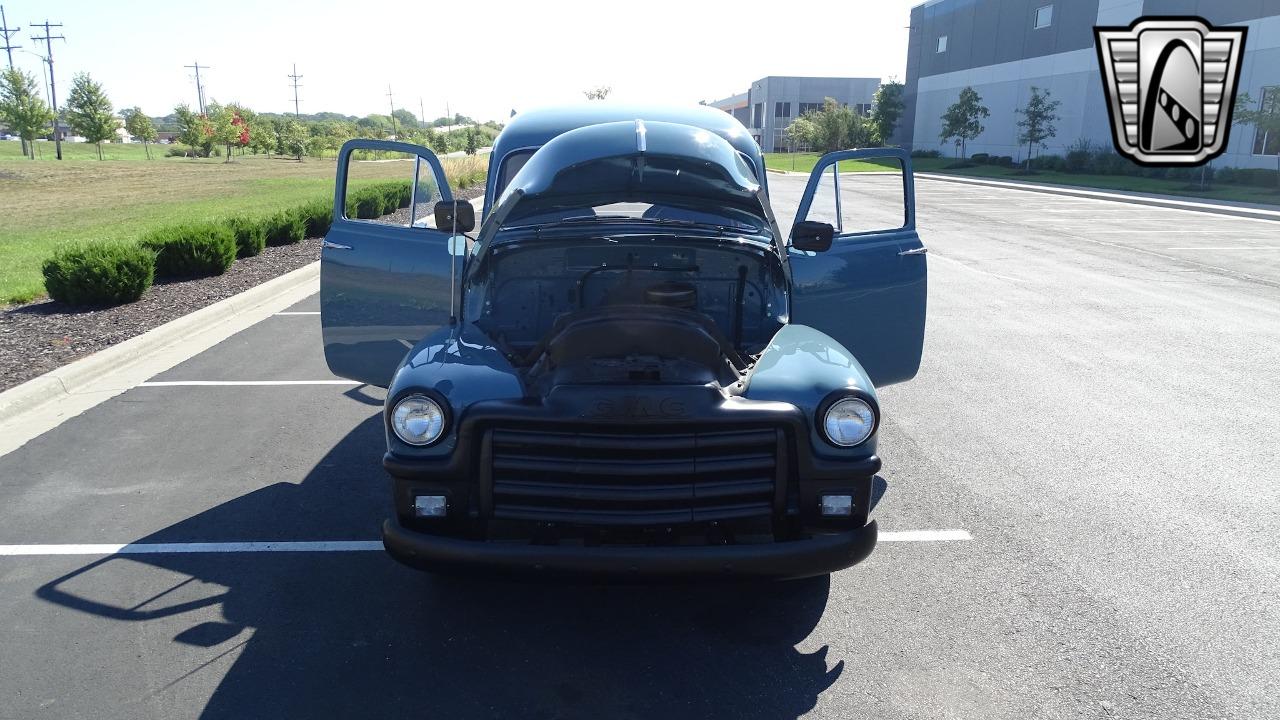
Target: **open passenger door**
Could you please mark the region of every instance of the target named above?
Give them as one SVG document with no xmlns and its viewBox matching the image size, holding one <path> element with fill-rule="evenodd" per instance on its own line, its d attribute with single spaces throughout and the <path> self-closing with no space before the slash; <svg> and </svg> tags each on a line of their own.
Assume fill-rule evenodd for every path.
<svg viewBox="0 0 1280 720">
<path fill-rule="evenodd" d="M 853 353 L 877 387 L 912 379 L 919 368 L 923 346 L 927 291 L 925 249 L 916 233 L 913 180 L 909 156 L 898 148 L 836 151 L 823 156 L 816 164 L 801 199 L 787 246 L 793 284 L 791 321 L 819 329 Z M 802 250 L 804 233 L 826 229 L 812 222 L 830 225 L 834 236 L 827 250 Z"/>
<path fill-rule="evenodd" d="M 323 242 L 321 273 L 321 314 L 326 362 L 335 375 L 386 388 L 404 356 L 422 337 L 450 322 L 452 293 L 464 259 L 450 254 L 465 251 L 465 243 L 451 242 L 451 228 L 436 229 L 433 212 L 436 202 L 453 200 L 441 163 L 429 149 L 407 143 L 358 139 L 345 142 L 338 157 L 333 224 Z"/>
</svg>

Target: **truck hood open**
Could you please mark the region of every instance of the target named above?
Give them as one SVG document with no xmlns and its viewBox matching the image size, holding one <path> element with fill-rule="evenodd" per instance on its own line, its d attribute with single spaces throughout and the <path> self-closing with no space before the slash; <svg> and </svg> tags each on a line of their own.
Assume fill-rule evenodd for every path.
<svg viewBox="0 0 1280 720">
<path fill-rule="evenodd" d="M 742 219 L 776 237 L 777 231 L 765 194 L 746 159 L 719 135 L 690 125 L 639 120 L 590 125 L 559 135 L 535 152 L 508 185 L 484 223 L 478 239 L 485 247 L 501 227 L 545 224 L 592 215 L 591 208 L 617 203 L 644 203 L 687 211 L 684 217 L 717 216 Z"/>
</svg>

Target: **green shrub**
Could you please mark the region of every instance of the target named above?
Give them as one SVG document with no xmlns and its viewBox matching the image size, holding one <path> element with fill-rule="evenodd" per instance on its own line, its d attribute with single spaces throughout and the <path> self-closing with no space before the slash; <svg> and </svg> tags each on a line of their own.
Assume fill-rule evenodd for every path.
<svg viewBox="0 0 1280 720">
<path fill-rule="evenodd" d="M 236 236 L 226 223 L 193 223 L 162 228 L 143 238 L 142 245 L 156 253 L 155 270 L 156 276 L 168 278 L 199 277 L 223 274 L 235 260 L 237 253 Z"/>
<path fill-rule="evenodd" d="M 412 186 L 406 182 L 398 183 L 380 183 L 366 186 L 347 192 L 345 214 L 347 218 L 367 219 L 375 219 L 409 206 L 412 193 Z"/>
<path fill-rule="evenodd" d="M 1280 181 L 1275 170 L 1260 168 L 1222 168 L 1219 175 L 1219 182 L 1262 187 L 1275 187 Z"/>
<path fill-rule="evenodd" d="M 1012 156 L 999 156 L 991 158 L 991 164 L 1007 168 L 1012 167 L 1013 163 L 1013 159 Z"/>
<path fill-rule="evenodd" d="M 914 150 L 909 154 L 913 158 L 935 158 L 933 159 L 941 158 L 941 152 L 937 150 Z"/>
<path fill-rule="evenodd" d="M 234 217 L 225 221 L 234 234 L 237 250 L 237 257 L 244 258 L 258 255 L 266 245 L 266 229 L 263 219 L 250 217 Z"/>
<path fill-rule="evenodd" d="M 371 188 L 363 191 L 358 194 L 356 198 L 356 217 L 360 219 L 375 219 L 379 217 L 383 214 L 383 198 L 382 194 Z"/>
<path fill-rule="evenodd" d="M 970 158 L 974 163 L 983 164 L 989 164 L 991 156 L 987 153 L 974 153 Z"/>
<path fill-rule="evenodd" d="M 132 243 L 111 243 L 103 242 L 81 245 L 62 249 L 44 263 L 42 269 L 46 291 L 55 300 L 71 305 L 112 306 L 137 301 L 151 285 L 155 274 L 156 255 L 151 251 Z"/>
<path fill-rule="evenodd" d="M 400 207 L 399 202 L 399 188 L 395 186 L 383 186 L 380 190 L 379 194 L 382 202 L 381 207 L 381 215 L 393 213 Z"/>
<path fill-rule="evenodd" d="M 324 200 L 318 200 L 306 204 L 298 208 L 298 214 L 305 224 L 305 236 L 310 238 L 321 237 L 327 233 L 332 222 L 333 211 L 332 202 Z"/>
<path fill-rule="evenodd" d="M 267 218 L 264 222 L 266 229 L 266 241 L 268 245 L 277 246 L 301 242 L 306 237 L 306 222 L 295 212 L 282 212 Z"/>
<path fill-rule="evenodd" d="M 1061 171 L 1065 170 L 1066 163 L 1063 157 L 1058 155 L 1042 155 L 1032 159 L 1032 166 L 1037 169 L 1055 171 Z"/>
</svg>

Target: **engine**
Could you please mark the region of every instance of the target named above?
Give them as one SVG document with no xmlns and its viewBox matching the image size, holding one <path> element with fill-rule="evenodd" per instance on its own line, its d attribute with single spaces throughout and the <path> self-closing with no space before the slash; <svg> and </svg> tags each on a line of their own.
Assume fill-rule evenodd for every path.
<svg viewBox="0 0 1280 720">
<path fill-rule="evenodd" d="M 467 288 L 466 313 L 525 374 L 532 388 L 563 384 L 617 383 L 716 384 L 727 389 L 737 383 L 782 324 L 785 307 L 784 285 L 777 258 L 765 248 L 740 243 L 645 238 L 632 240 L 582 240 L 569 244 L 528 243 L 492 251 L 490 272 L 476 273 L 485 280 Z"/>
</svg>

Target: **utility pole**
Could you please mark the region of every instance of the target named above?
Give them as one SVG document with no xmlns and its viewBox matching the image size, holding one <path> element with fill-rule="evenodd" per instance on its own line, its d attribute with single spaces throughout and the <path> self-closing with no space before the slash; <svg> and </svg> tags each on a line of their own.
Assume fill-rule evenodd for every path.
<svg viewBox="0 0 1280 720">
<path fill-rule="evenodd" d="M 199 111 L 202 116 L 205 113 L 203 88 L 200 77 L 200 69 L 209 70 L 211 66 L 201 66 L 196 60 L 193 65 L 188 65 L 183 67 L 194 69 L 197 88 L 198 104 Z"/>
<path fill-rule="evenodd" d="M 393 126 L 393 133 L 391 134 L 398 136 L 395 116 L 394 115 L 395 107 L 393 99 L 391 86 L 389 84 L 387 96 L 388 97 L 391 110 L 390 118 Z"/>
<path fill-rule="evenodd" d="M 13 69 L 12 52 L 13 49 L 20 49 L 22 46 L 14 46 L 10 44 L 10 37 L 20 31 L 21 27 L 8 28 L 3 6 L 0 6 L 0 33 L 2 33 L 4 38 L 4 48 L 8 56 L 8 65 L 9 69 Z M 26 137 L 21 139 L 21 145 L 24 157 L 28 156 L 28 149 Z"/>
<path fill-rule="evenodd" d="M 297 74 L 296 63 L 293 63 L 293 74 L 287 76 L 292 80 L 291 85 L 293 89 L 295 108 L 295 118 L 300 120 L 298 89 L 300 85 L 298 81 L 304 76 Z"/>
<path fill-rule="evenodd" d="M 21 46 L 12 46 L 9 41 L 12 35 L 16 34 L 21 29 L 20 27 L 10 28 L 7 27 L 7 20 L 4 14 L 3 6 L 0 6 L 0 32 L 4 37 L 4 48 L 8 56 L 8 65 L 11 70 L 13 68 L 12 49 L 21 49 Z"/>
<path fill-rule="evenodd" d="M 54 63 L 51 43 L 52 39 L 66 39 L 62 35 L 51 36 L 51 27 L 63 27 L 60 23 L 54 24 L 47 21 L 41 24 L 35 23 L 29 23 L 33 27 L 42 27 L 46 30 L 43 36 L 32 36 L 32 40 L 37 42 L 42 40 L 46 42 L 47 57 L 45 59 L 48 65 L 49 72 L 51 105 L 54 115 L 53 121 L 56 158 L 62 160 L 61 146 L 59 130 L 58 110 L 56 102 L 56 86 L 54 76 Z"/>
<path fill-rule="evenodd" d="M 425 128 L 426 124 L 425 119 L 425 114 L 423 102 L 422 97 L 419 98 L 420 104 L 420 112 L 419 121 L 420 129 Z"/>
</svg>

